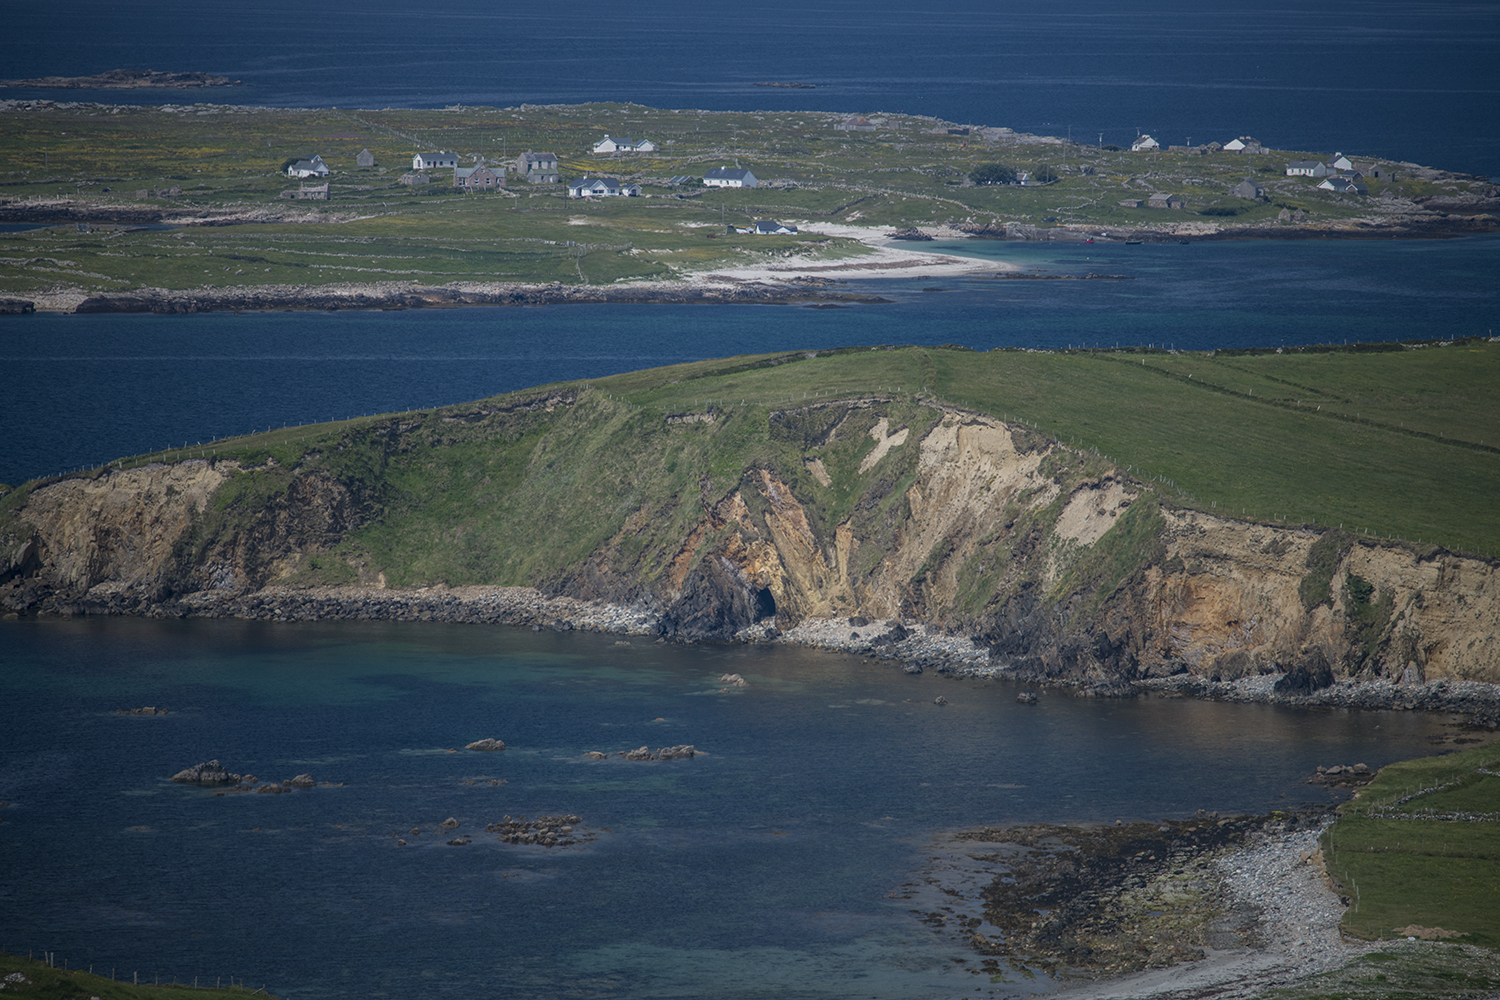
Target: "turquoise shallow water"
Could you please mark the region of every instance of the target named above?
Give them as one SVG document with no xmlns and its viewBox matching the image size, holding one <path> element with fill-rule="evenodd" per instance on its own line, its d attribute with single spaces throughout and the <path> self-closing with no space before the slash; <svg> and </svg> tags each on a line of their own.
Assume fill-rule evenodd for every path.
<svg viewBox="0 0 1500 1000">
<path fill-rule="evenodd" d="M 1112 702 L 1046 696 L 1036 708 L 1016 705 L 1011 684 L 914 676 L 848 656 L 793 649 L 668 646 L 604 636 L 443 625 L 75 620 L 0 622 L 0 705 L 0 857 L 0 948 L 52 950 L 76 964 L 184 978 L 234 975 L 284 996 L 897 997 L 1012 995 L 1046 984 L 977 984 L 953 959 L 966 956 L 887 896 L 924 862 L 934 835 L 945 829 L 1007 821 L 1160 818 L 1206 809 L 1256 812 L 1325 796 L 1300 782 L 1316 765 L 1361 760 L 1373 766 L 1422 752 L 1441 721 L 1394 713 L 1317 712 L 1159 700 Z M 222 796 L 165 781 L 177 769 L 210 758 L 269 780 L 304 772 L 341 785 L 291 794 Z M 601 837 L 586 847 L 550 851 L 498 844 L 481 827 L 504 816 L 575 812 Z M 694 743 L 707 756 L 671 763 L 590 762 L 586 751 Z M 393 835 L 454 816 L 476 840 L 451 848 L 429 832 L 398 848 Z M 506 740 L 505 753 L 447 752 L 486 735 Z M 150 704 L 172 709 L 167 716 L 119 717 L 113 710 Z M 717 678 L 739 671 L 751 686 L 724 694 Z"/>
</svg>

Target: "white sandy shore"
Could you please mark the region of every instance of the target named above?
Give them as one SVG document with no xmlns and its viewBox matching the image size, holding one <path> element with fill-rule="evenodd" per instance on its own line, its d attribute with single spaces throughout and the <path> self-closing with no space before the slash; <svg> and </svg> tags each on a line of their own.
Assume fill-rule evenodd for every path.
<svg viewBox="0 0 1500 1000">
<path fill-rule="evenodd" d="M 866 227 L 824 222 L 797 222 L 800 232 L 858 240 L 872 251 L 859 257 L 836 260 L 777 260 L 741 267 L 719 268 L 689 275 L 690 280 L 783 282 L 803 278 L 848 279 L 926 278 L 984 275 L 1017 270 L 1017 266 L 1006 262 L 981 260 L 921 250 L 922 243 L 892 240 L 886 235 L 890 227 Z M 767 249 L 775 249 L 777 236 L 754 237 L 766 241 Z"/>
</svg>

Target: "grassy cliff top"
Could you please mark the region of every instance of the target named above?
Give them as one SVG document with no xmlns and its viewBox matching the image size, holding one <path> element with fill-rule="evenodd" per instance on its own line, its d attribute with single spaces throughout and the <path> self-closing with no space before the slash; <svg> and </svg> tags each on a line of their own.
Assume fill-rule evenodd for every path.
<svg viewBox="0 0 1500 1000">
<path fill-rule="evenodd" d="M 566 500 L 567 545 L 577 547 L 616 531 L 626 514 L 656 498 L 697 494 L 705 476 L 725 488 L 751 467 L 784 468 L 788 477 L 805 475 L 801 438 L 785 436 L 779 412 L 873 397 L 910 414 L 914 427 L 941 406 L 965 408 L 1026 425 L 1100 463 L 1113 462 L 1150 486 L 1167 503 L 1277 524 L 1304 524 L 1488 555 L 1500 551 L 1500 399 L 1500 344 L 1476 339 L 1443 344 L 1369 345 L 1256 352 L 1175 353 L 1149 350 L 993 351 L 914 347 L 845 349 L 705 361 L 546 387 L 440 409 L 295 428 L 120 461 L 121 467 L 218 455 L 289 470 L 312 462 L 344 481 L 400 495 L 377 540 L 387 566 L 415 566 L 407 583 L 436 578 L 464 582 L 462 548 L 483 542 L 518 558 L 514 583 L 549 575 L 577 553 L 529 551 L 538 540 L 505 535 L 507 520 L 495 516 L 498 493 L 555 487 Z M 717 430 L 690 449 L 670 417 L 711 414 Z M 491 523 L 498 535 L 485 542 L 478 529 L 455 535 L 452 525 Z M 25 487 L 0 503 L 13 513 L 24 500 Z M 524 413 L 496 425 L 487 414 Z"/>
<path fill-rule="evenodd" d="M 88 291 L 393 281 L 439 284 L 460 279 L 604 284 L 620 280 L 665 279 L 790 253 L 827 257 L 863 252 L 858 242 L 810 233 L 775 238 L 726 234 L 724 227 L 768 219 L 890 227 L 963 225 L 1044 237 L 1068 225 L 1192 235 L 1247 230 L 1360 234 L 1385 225 L 1455 227 L 1460 216 L 1493 226 L 1493 191 L 1485 181 L 1410 165 L 1357 157 L 1371 192 L 1366 198 L 1320 191 L 1313 178 L 1284 176 L 1288 160 L 1329 157 L 1332 151 L 1259 153 L 1128 152 L 986 127 L 950 135 L 950 123 L 907 115 L 873 115 L 871 132 L 839 130 L 846 116 L 819 112 L 743 113 L 663 110 L 619 104 L 435 110 L 296 110 L 200 105 L 148 107 L 14 101 L 0 106 L 0 219 L 70 223 L 64 228 L 0 236 L 0 294 L 25 293 L 60 284 Z M 533 185 L 512 173 L 506 192 L 467 195 L 452 187 L 452 170 L 434 170 L 427 185 L 399 184 L 417 151 L 454 150 L 462 164 L 509 161 L 528 149 L 558 155 L 563 184 Z M 331 166 L 331 202 L 282 200 L 279 193 L 300 186 L 282 173 L 282 163 L 315 154 Z M 648 197 L 569 200 L 564 184 L 591 173 L 638 181 Z M 1057 181 L 1029 186 L 972 186 L 970 172 L 989 162 Z M 721 164 L 750 168 L 763 185 L 755 190 L 704 189 L 696 179 Z M 596 156 L 589 151 L 606 133 L 652 139 L 655 153 Z M 1148 199 L 1152 193 L 1179 194 L 1187 204 L 1182 210 L 1121 207 L 1121 199 Z M 121 224 L 166 221 L 196 224 L 191 234 L 121 230 Z M 1263 201 L 1235 197 L 1229 189 L 1249 176 L 1265 188 Z M 1285 209 L 1307 212 L 1307 224 L 1276 227 Z M 356 155 L 368 148 L 377 165 L 357 168 Z"/>
</svg>

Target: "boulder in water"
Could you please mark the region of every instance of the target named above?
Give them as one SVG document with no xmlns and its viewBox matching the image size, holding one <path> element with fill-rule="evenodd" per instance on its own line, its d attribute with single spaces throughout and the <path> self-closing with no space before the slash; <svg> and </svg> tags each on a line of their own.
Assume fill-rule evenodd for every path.
<svg viewBox="0 0 1500 1000">
<path fill-rule="evenodd" d="M 466 749 L 481 751 L 502 751 L 507 748 L 503 741 L 492 738 L 485 738 L 466 745 Z"/>
</svg>

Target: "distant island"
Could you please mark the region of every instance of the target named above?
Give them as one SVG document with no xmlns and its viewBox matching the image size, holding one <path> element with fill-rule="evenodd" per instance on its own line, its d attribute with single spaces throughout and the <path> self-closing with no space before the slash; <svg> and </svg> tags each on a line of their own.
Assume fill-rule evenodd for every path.
<svg viewBox="0 0 1500 1000">
<path fill-rule="evenodd" d="M 843 301 L 833 282 L 853 278 L 1021 275 L 1004 262 L 930 251 L 941 243 L 973 240 L 1142 243 L 1237 239 L 1440 238 L 1500 231 L 1500 189 L 1486 178 L 1391 159 L 1331 150 L 1282 150 L 1247 135 L 1178 148 L 1141 135 L 1129 149 L 908 114 L 812 111 L 726 112 L 612 104 L 426 109 L 285 109 L 185 101 L 153 107 L 32 97 L 0 100 L 0 223 L 38 228 L 0 234 L 0 312 L 384 308 L 537 301 Z"/>
<path fill-rule="evenodd" d="M 186 89 L 242 85 L 241 81 L 222 76 L 200 72 L 167 72 L 155 70 L 116 69 L 93 75 L 73 77 L 55 76 L 15 80 L 0 80 L 0 86 L 54 89 Z"/>
</svg>

